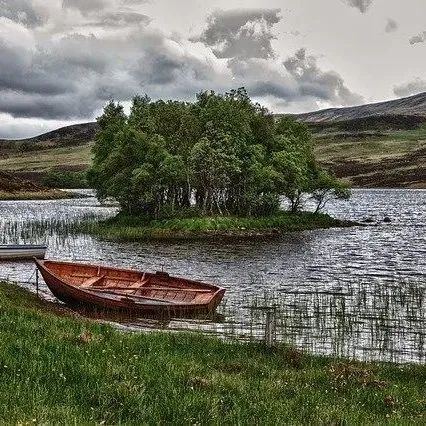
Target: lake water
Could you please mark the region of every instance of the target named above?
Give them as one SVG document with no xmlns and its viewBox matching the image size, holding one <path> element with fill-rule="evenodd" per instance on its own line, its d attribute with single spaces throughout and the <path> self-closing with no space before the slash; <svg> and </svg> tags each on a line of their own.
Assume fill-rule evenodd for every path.
<svg viewBox="0 0 426 426">
<path fill-rule="evenodd" d="M 224 322 L 172 320 L 167 326 L 172 329 L 190 328 L 243 339 L 262 338 L 266 311 L 252 308 L 274 305 L 276 310 L 276 339 L 294 344 L 301 348 L 319 353 L 334 354 L 363 359 L 424 362 L 426 358 L 426 245 L 426 191 L 422 190 L 354 190 L 352 199 L 347 202 L 331 202 L 326 211 L 336 217 L 361 221 L 370 218 L 374 222 L 365 226 L 291 233 L 274 239 L 127 243 L 105 242 L 87 235 L 75 234 L 72 225 L 86 219 L 107 217 L 116 214 L 115 207 L 102 207 L 95 198 L 49 201 L 20 201 L 0 202 L 0 243 L 45 243 L 49 245 L 47 258 L 99 263 L 153 271 L 164 269 L 173 274 L 220 284 L 228 290 L 220 310 L 224 315 Z M 30 263 L 0 263 L 0 277 L 16 281 L 33 289 L 34 266 Z M 146 321 L 134 321 L 127 327 L 147 326 Z M 391 223 L 382 221 L 387 216 Z"/>
</svg>

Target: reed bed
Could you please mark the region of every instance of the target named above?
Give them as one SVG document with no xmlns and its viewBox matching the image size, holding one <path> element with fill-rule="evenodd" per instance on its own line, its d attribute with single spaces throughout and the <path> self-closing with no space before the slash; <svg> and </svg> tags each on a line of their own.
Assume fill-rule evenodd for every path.
<svg viewBox="0 0 426 426">
<path fill-rule="evenodd" d="M 426 359 L 426 284 L 417 280 L 406 282 L 397 280 L 393 283 L 375 282 L 346 283 L 335 290 L 326 291 L 314 289 L 310 291 L 283 291 L 271 293 L 267 292 L 254 298 L 249 296 L 238 306 L 225 306 L 221 312 L 229 322 L 226 333 L 227 337 L 253 341 L 261 341 L 265 339 L 265 330 L 269 321 L 267 317 L 268 312 L 272 312 L 274 334 L 273 339 L 275 343 L 286 343 L 310 352 L 367 361 L 376 360 L 395 362 L 413 362 L 424 363 Z"/>
</svg>

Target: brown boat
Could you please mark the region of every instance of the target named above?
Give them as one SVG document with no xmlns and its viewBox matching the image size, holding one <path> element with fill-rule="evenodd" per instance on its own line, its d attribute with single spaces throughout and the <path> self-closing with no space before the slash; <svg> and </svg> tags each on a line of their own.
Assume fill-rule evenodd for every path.
<svg viewBox="0 0 426 426">
<path fill-rule="evenodd" d="M 181 278 L 172 277 L 164 272 L 148 273 L 102 266 L 34 259 L 36 265 L 52 293 L 59 299 L 67 304 L 87 306 L 138 313 L 169 313 L 173 315 L 179 315 L 210 312 L 214 311 L 222 300 L 225 290 L 217 286 Z"/>
</svg>

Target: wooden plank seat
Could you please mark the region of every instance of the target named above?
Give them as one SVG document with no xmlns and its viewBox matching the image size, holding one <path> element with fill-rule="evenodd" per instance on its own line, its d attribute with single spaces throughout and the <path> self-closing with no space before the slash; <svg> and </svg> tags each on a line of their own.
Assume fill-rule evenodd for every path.
<svg viewBox="0 0 426 426">
<path fill-rule="evenodd" d="M 132 289 L 136 289 L 144 286 L 149 282 L 149 278 L 145 278 L 144 280 L 142 277 L 142 279 L 132 283 L 128 287 Z"/>
<path fill-rule="evenodd" d="M 105 275 L 101 275 L 103 276 L 94 276 L 89 278 L 84 281 L 83 282 L 80 287 L 83 288 L 90 288 L 101 282 L 105 277 Z"/>
</svg>

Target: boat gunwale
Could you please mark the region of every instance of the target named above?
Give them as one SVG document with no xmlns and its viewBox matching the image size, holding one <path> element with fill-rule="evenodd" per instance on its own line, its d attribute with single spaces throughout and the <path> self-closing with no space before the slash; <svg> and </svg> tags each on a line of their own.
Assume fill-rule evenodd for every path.
<svg viewBox="0 0 426 426">
<path fill-rule="evenodd" d="M 4 244 L 0 244 L 0 250 L 5 249 L 22 249 L 26 250 L 37 249 L 46 249 L 48 248 L 47 245 L 35 245 L 21 244 L 23 245 L 17 244 L 12 245 Z"/>
<path fill-rule="evenodd" d="M 160 271 L 154 272 L 139 271 L 132 269 L 113 267 L 98 264 L 94 264 L 73 262 L 59 261 L 48 259 L 33 259 L 38 262 L 35 263 L 43 263 L 43 267 L 46 262 L 51 262 L 56 264 L 60 264 L 70 266 L 75 266 L 98 267 L 115 271 L 134 273 L 144 273 L 149 276 L 155 277 L 164 273 L 169 277 L 182 280 L 188 283 L 193 283 L 199 285 L 205 286 L 215 290 L 222 290 L 223 288 L 219 286 L 212 284 L 180 277 L 172 276 L 165 272 Z M 45 266 L 46 270 L 47 268 L 51 274 L 55 276 L 55 278 L 62 280 L 59 276 L 50 271 L 50 269 Z M 71 286 L 70 284 L 66 284 L 72 287 L 79 288 L 78 286 Z"/>
</svg>

